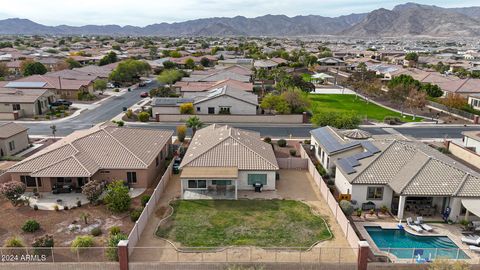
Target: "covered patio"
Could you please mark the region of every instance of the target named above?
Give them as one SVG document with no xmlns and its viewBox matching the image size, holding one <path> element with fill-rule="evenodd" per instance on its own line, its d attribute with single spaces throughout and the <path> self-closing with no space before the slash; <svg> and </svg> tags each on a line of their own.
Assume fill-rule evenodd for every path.
<svg viewBox="0 0 480 270">
<path fill-rule="evenodd" d="M 205 199 L 232 199 L 236 200 L 238 197 L 238 168 L 234 167 L 188 167 L 183 168 L 180 176 L 181 182 L 182 199 L 190 200 Z"/>
</svg>

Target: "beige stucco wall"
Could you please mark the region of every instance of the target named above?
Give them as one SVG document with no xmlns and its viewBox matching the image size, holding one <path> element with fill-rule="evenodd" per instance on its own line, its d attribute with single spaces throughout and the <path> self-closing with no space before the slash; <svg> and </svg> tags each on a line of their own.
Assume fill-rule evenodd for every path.
<svg viewBox="0 0 480 270">
<path fill-rule="evenodd" d="M 179 115 L 180 113 L 180 108 L 177 106 L 162 106 L 160 107 L 152 107 L 152 114 L 154 115 L 158 114 L 162 115 L 166 114 Z"/>
<path fill-rule="evenodd" d="M 230 115 L 256 115 L 257 111 L 257 105 L 251 104 L 238 99 L 233 98 L 228 96 L 220 96 L 215 98 L 194 104 L 195 110 L 194 108 L 196 114 L 208 114 L 208 108 L 211 107 L 215 108 L 215 114 L 218 114 L 220 110 L 220 107 L 230 107 Z M 200 110 L 197 109 L 200 108 Z"/>
<path fill-rule="evenodd" d="M 54 101 L 54 93 L 50 92 L 46 92 L 45 94 L 39 97 L 35 103 L 3 103 L 0 99 L 0 114 L 8 115 L 10 115 L 6 113 L 13 113 L 13 105 L 11 104 L 20 104 L 20 107 L 19 116 L 24 117 L 33 117 L 40 114 L 37 103 L 38 102 L 41 104 L 42 114 L 46 114 L 44 113 L 48 111 L 48 98 L 51 97 Z"/>
<path fill-rule="evenodd" d="M 468 163 L 473 165 L 478 168 L 480 168 L 480 155 L 468 149 L 458 145 L 452 142 L 450 142 L 449 147 L 449 151 L 455 156 L 463 160 Z"/>
<path fill-rule="evenodd" d="M 0 147 L 1 151 L 0 152 L 3 152 L 3 156 L 11 156 L 16 154 L 19 153 L 29 147 L 29 143 L 27 131 L 23 131 L 23 132 L 17 134 L 11 137 L 4 139 L 0 139 Z M 12 142 L 10 141 L 14 141 L 15 149 L 11 150 L 10 150 L 9 146 L 9 142 Z"/>
<path fill-rule="evenodd" d="M 200 114 L 196 116 L 198 116 L 202 122 L 207 123 L 273 123 L 294 124 L 298 124 L 303 122 L 303 115 L 208 115 L 204 115 Z M 189 117 L 193 115 L 182 115 L 162 114 L 158 117 L 160 122 L 182 122 L 189 118 Z"/>
</svg>

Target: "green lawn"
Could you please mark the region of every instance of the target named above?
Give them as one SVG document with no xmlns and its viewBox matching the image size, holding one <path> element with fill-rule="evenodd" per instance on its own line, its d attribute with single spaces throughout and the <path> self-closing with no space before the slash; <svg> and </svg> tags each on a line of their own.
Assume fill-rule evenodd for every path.
<svg viewBox="0 0 480 270">
<path fill-rule="evenodd" d="M 312 214 L 308 206 L 300 202 L 288 200 L 257 200 L 253 201 L 247 200 L 204 200 L 192 201 L 181 200 L 173 202 L 174 214 L 157 229 L 157 235 L 177 242 L 186 247 L 211 247 L 236 246 L 285 247 L 308 247 L 321 240 L 330 239 L 332 235 L 323 218 Z"/>
<path fill-rule="evenodd" d="M 300 76 L 302 76 L 303 80 L 307 82 L 311 82 L 312 78 L 312 75 L 311 75 L 307 73 L 304 73 Z"/>
<path fill-rule="evenodd" d="M 309 97 L 311 101 L 311 107 L 313 112 L 352 112 L 359 115 L 360 117 L 382 122 L 386 116 L 392 116 L 401 117 L 401 114 L 382 107 L 372 103 L 368 103 L 364 100 L 352 94 L 310 94 Z M 421 118 L 417 116 L 415 121 L 411 116 L 406 116 L 401 118 L 404 122 L 418 122 L 422 120 Z"/>
</svg>

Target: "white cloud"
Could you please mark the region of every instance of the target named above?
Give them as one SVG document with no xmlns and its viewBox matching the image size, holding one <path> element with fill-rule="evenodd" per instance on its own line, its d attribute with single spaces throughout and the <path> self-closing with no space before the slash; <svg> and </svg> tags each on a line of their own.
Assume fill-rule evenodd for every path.
<svg viewBox="0 0 480 270">
<path fill-rule="evenodd" d="M 268 14 L 284 14 L 289 16 L 313 14 L 327 16 L 338 16 L 353 13 L 367 12 L 380 7 L 389 8 L 406 1 L 362 0 L 280 0 L 270 1 L 248 0 L 160 0 L 156 1 L 150 0 L 84 0 L 80 1 L 64 0 L 50 0 L 46 1 L 34 0 L 0 0 L 4 2 L 8 1 L 8 4 L 3 3 L 0 13 L 0 18 L 9 18 L 14 17 L 25 18 L 48 25 L 67 24 L 71 25 L 104 24 L 136 25 L 141 26 L 154 23 L 167 22 L 175 22 L 193 19 L 211 17 L 231 17 L 239 15 L 253 17 Z M 437 1 L 418 1 L 418 3 L 450 7 L 455 6 L 468 6 L 475 5 L 479 0 L 472 1 L 468 0 L 460 1 L 441 0 Z"/>
</svg>

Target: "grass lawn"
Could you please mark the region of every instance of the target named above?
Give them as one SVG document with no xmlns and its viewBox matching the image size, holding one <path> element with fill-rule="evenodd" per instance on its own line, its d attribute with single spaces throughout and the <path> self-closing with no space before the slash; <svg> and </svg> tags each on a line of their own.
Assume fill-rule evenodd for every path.
<svg viewBox="0 0 480 270">
<path fill-rule="evenodd" d="M 364 119 L 365 118 L 377 121 L 382 122 L 386 116 L 390 116 L 401 117 L 401 114 L 382 107 L 372 103 L 368 103 L 359 97 L 357 98 L 352 94 L 310 94 L 309 97 L 311 101 L 311 107 L 313 112 L 351 112 L 355 113 Z M 417 116 L 415 121 L 411 116 L 406 116 L 402 118 L 404 122 L 420 122 L 423 119 Z"/>
<path fill-rule="evenodd" d="M 253 201 L 247 200 L 204 200 L 192 201 L 181 200 L 173 202 L 174 213 L 170 219 L 158 228 L 157 235 L 177 242 L 186 247 L 211 247 L 236 246 L 283 247 L 308 247 L 320 240 L 328 239 L 332 237 L 324 219 L 311 213 L 308 206 L 300 202 L 289 200 L 257 200 Z"/>
<path fill-rule="evenodd" d="M 304 73 L 300 76 L 302 76 L 303 80 L 307 82 L 311 82 L 312 78 L 312 75 L 311 75 L 307 73 Z"/>
</svg>

